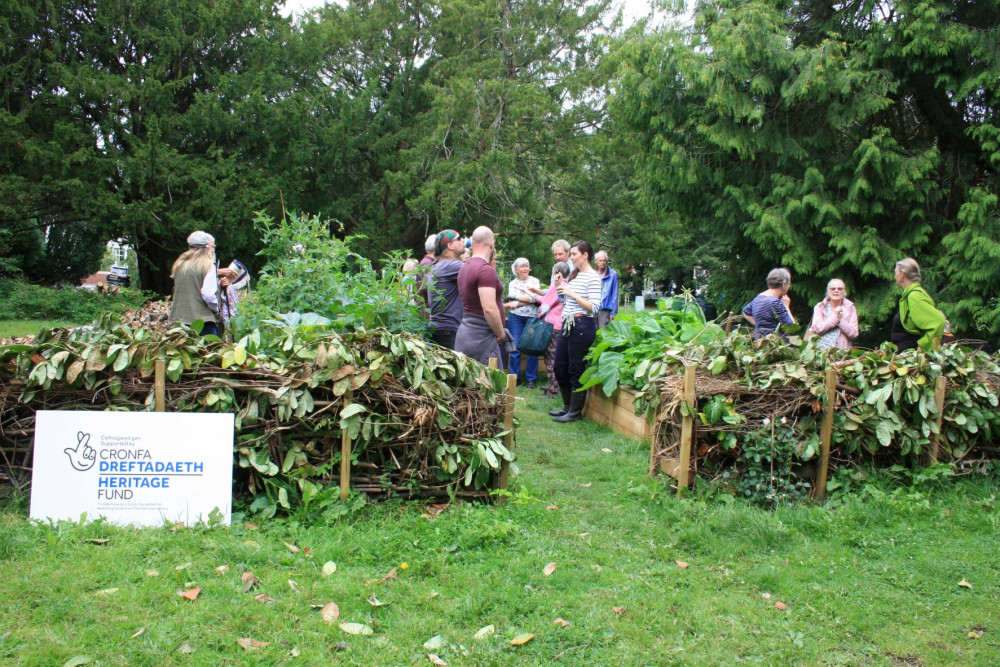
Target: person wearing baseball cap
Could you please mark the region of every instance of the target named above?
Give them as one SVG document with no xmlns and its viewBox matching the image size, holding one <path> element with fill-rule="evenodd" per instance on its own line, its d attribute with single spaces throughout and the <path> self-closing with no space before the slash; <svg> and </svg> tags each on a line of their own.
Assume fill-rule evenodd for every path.
<svg viewBox="0 0 1000 667">
<path fill-rule="evenodd" d="M 188 249 L 178 257 L 171 268 L 171 277 L 174 281 L 172 304 L 169 321 L 182 323 L 189 326 L 197 320 L 203 321 L 202 336 L 219 335 L 217 320 L 220 309 L 218 274 L 215 265 L 215 240 L 213 236 L 203 231 L 194 231 L 187 238 Z"/>
<path fill-rule="evenodd" d="M 432 341 L 444 347 L 454 349 L 456 336 L 463 317 L 463 310 L 457 282 L 459 272 L 464 264 L 459 259 L 465 249 L 464 240 L 456 230 L 447 229 L 438 233 L 435 240 L 434 259 L 427 282 L 427 297 L 429 304 Z"/>
</svg>

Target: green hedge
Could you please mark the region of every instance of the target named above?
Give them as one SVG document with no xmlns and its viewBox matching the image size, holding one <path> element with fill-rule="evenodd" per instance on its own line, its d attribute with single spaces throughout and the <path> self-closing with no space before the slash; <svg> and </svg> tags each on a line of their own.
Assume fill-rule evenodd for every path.
<svg viewBox="0 0 1000 667">
<path fill-rule="evenodd" d="M 70 287 L 60 288 L 46 287 L 8 279 L 0 280 L 0 313 L 4 319 L 63 320 L 82 324 L 91 322 L 107 312 L 121 313 L 130 308 L 139 308 L 151 296 L 139 290 L 124 289 L 117 295 L 104 294 Z"/>
</svg>

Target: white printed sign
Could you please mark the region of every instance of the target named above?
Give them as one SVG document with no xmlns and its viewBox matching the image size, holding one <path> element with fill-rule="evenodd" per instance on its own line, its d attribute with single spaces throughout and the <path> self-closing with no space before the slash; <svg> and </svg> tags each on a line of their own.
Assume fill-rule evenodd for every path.
<svg viewBox="0 0 1000 667">
<path fill-rule="evenodd" d="M 231 516 L 234 424 L 234 414 L 64 411 L 40 411 L 36 413 L 30 517 L 43 520 L 79 520 L 84 512 L 89 520 L 104 517 L 111 523 L 161 527 L 166 521 L 189 524 L 209 520 L 214 509 L 221 523 L 229 526 Z"/>
</svg>

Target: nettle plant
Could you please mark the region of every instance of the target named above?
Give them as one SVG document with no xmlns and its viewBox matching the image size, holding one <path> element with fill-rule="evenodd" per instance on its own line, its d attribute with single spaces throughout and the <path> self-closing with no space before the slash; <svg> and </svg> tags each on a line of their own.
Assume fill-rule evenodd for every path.
<svg viewBox="0 0 1000 667">
<path fill-rule="evenodd" d="M 412 281 L 404 280 L 400 270 L 404 260 L 400 253 L 388 254 L 383 261 L 384 270 L 376 270 L 369 260 L 350 249 L 353 243 L 363 237 L 351 236 L 339 240 L 331 228 L 336 222 L 323 220 L 317 216 L 288 214 L 287 218 L 279 222 L 259 212 L 254 224 L 262 239 L 264 248 L 259 255 L 267 259 L 249 299 L 235 322 L 237 337 L 255 328 L 263 321 L 286 319 L 289 314 L 316 314 L 315 322 L 340 332 L 383 328 L 394 333 L 408 332 L 422 336 L 427 326 L 413 295 Z"/>
</svg>

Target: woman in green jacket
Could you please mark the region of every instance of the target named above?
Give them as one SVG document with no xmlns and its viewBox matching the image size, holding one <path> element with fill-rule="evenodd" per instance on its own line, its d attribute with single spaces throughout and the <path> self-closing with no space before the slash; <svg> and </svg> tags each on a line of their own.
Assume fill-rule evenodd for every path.
<svg viewBox="0 0 1000 667">
<path fill-rule="evenodd" d="M 926 350 L 939 346 L 946 323 L 945 315 L 936 308 L 934 301 L 920 283 L 921 277 L 919 265 L 913 258 L 905 258 L 895 264 L 895 277 L 897 284 L 904 290 L 899 302 L 899 311 L 892 322 L 891 341 L 896 344 L 900 351 L 917 347 Z"/>
</svg>

